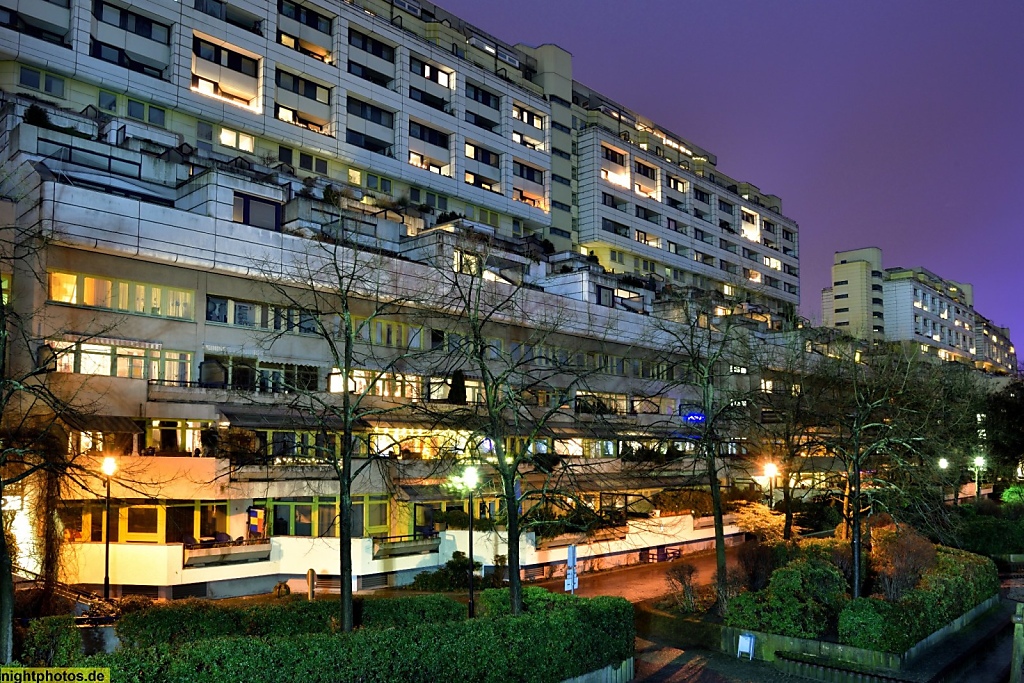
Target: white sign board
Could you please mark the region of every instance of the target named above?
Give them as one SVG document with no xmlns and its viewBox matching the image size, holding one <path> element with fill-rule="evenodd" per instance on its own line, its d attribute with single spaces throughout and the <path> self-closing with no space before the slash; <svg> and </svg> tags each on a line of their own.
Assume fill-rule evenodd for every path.
<svg viewBox="0 0 1024 683">
<path fill-rule="evenodd" d="M 573 592 L 578 589 L 579 579 L 577 572 L 574 568 L 567 568 L 566 576 L 564 584 L 564 590 Z"/>
<path fill-rule="evenodd" d="M 739 635 L 738 644 L 737 658 L 744 654 L 748 654 L 748 659 L 752 660 L 754 654 L 755 644 L 755 637 L 753 634 L 745 633 Z"/>
</svg>

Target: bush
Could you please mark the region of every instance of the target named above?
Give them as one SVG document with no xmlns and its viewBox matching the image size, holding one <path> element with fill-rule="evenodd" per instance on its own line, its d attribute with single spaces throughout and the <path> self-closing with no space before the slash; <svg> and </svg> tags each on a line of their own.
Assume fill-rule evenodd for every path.
<svg viewBox="0 0 1024 683">
<path fill-rule="evenodd" d="M 427 623 L 444 623 L 464 620 L 467 616 L 467 607 L 447 597 L 439 595 L 422 595 L 408 597 L 367 599 L 362 602 L 362 625 L 366 628 L 408 628 Z"/>
<path fill-rule="evenodd" d="M 917 587 L 909 591 L 897 603 L 883 603 L 886 607 L 879 607 L 876 600 L 867 605 L 861 600 L 850 602 L 840 616 L 840 641 L 846 644 L 900 654 L 918 642 L 995 594 L 999 588 L 998 572 L 990 559 L 938 545 L 936 549 L 936 562 L 933 568 L 925 572 Z M 857 629 L 865 624 L 872 630 L 873 636 L 859 635 Z"/>
<path fill-rule="evenodd" d="M 460 551 L 455 551 L 449 561 L 442 567 L 432 572 L 421 572 L 414 577 L 411 589 L 435 592 L 443 592 L 467 589 L 469 580 L 470 561 L 466 554 Z M 481 568 L 481 563 L 473 563 L 473 571 Z"/>
<path fill-rule="evenodd" d="M 974 553 L 991 556 L 1024 552 L 1024 526 L 1015 520 L 976 515 L 968 517 L 961 522 L 957 535 L 958 545 L 965 550 Z"/>
<path fill-rule="evenodd" d="M 1001 501 L 1005 504 L 1020 504 L 1024 503 L 1024 485 L 1017 484 L 1008 487 L 1001 493 Z"/>
<path fill-rule="evenodd" d="M 662 490 L 653 496 L 652 503 L 655 508 L 660 510 L 664 513 L 692 514 L 697 517 L 709 516 L 714 512 L 710 493 L 704 490 L 684 489 Z"/>
<path fill-rule="evenodd" d="M 678 607 L 686 612 L 697 612 L 698 605 L 696 589 L 696 577 L 698 570 L 694 564 L 687 562 L 671 566 L 667 571 L 666 576 L 674 598 Z"/>
<path fill-rule="evenodd" d="M 871 563 L 887 600 L 895 602 L 899 600 L 904 594 L 918 584 L 923 574 L 936 564 L 936 552 L 934 544 L 912 528 L 907 526 L 898 527 L 894 526 L 874 529 L 872 533 Z"/>
<path fill-rule="evenodd" d="M 151 607 L 155 604 L 152 599 L 143 595 L 128 595 L 119 599 L 116 604 L 116 608 L 119 615 L 124 615 L 134 613 Z"/>
<path fill-rule="evenodd" d="M 591 600 L 575 599 L 559 609 L 540 611 L 513 618 L 480 619 L 385 630 L 365 629 L 346 634 L 323 634 L 267 639 L 245 637 L 223 638 L 187 644 L 175 652 L 164 646 L 99 655 L 86 660 L 88 666 L 109 667 L 118 673 L 118 680 L 134 683 L 194 682 L 215 680 L 224 683 L 250 681 L 272 671 L 275 677 L 313 683 L 342 680 L 358 680 L 368 683 L 426 683 L 436 681 L 558 681 L 621 662 L 634 654 L 633 607 L 620 598 L 598 598 Z"/>
<path fill-rule="evenodd" d="M 839 570 L 830 563 L 819 559 L 800 558 L 773 572 L 767 590 L 739 595 L 730 602 L 726 616 L 726 625 L 765 631 L 782 635 L 803 638 L 817 638 L 826 633 L 840 612 L 845 598 L 846 583 Z"/>
<path fill-rule="evenodd" d="M 329 634 L 335 632 L 340 610 L 337 600 L 317 600 L 312 602 L 292 599 L 275 603 L 240 606 L 223 605 L 209 600 L 191 599 L 152 607 L 125 615 L 117 622 L 116 630 L 124 648 L 135 649 L 160 646 L 176 649 L 187 643 L 219 637 L 243 636 L 256 637 L 289 637 L 298 634 Z M 369 628 L 404 628 L 417 624 L 454 621 L 465 618 L 466 608 L 453 600 L 440 596 L 427 595 L 396 598 L 355 599 L 354 609 L 357 624 Z"/>
<path fill-rule="evenodd" d="M 562 609 L 578 603 L 581 599 L 572 594 L 553 592 L 535 586 L 523 586 L 522 590 L 523 598 L 523 613 L 538 613 Z M 511 607 L 508 587 L 484 590 L 480 595 L 480 616 L 495 617 L 511 616 Z"/>
<path fill-rule="evenodd" d="M 888 642 L 892 629 L 888 625 L 891 620 L 893 605 L 877 598 L 858 598 L 849 602 L 839 615 L 838 632 L 840 642 L 859 648 L 893 652 L 892 644 Z"/>
<path fill-rule="evenodd" d="M 74 666 L 82 656 L 82 636 L 76 625 L 74 616 L 66 615 L 41 618 L 31 621 L 25 634 L 20 661 L 26 665 L 38 667 L 63 667 Z"/>
</svg>

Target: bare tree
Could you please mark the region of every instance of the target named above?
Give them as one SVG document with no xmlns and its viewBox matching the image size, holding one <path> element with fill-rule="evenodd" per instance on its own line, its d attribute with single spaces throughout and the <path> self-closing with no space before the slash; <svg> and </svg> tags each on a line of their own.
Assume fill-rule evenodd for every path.
<svg viewBox="0 0 1024 683">
<path fill-rule="evenodd" d="M 553 424 L 575 424 L 574 395 L 585 383 L 588 371 L 582 349 L 565 348 L 582 338 L 601 339 L 595 331 L 613 323 L 610 318 L 590 317 L 586 303 L 560 299 L 561 305 L 552 305 L 554 298 L 529 285 L 531 268 L 544 269 L 538 254 L 523 256 L 523 245 L 504 244 L 501 239 L 457 226 L 455 232 L 440 234 L 433 259 L 431 303 L 425 311 L 432 334 L 430 393 L 419 406 L 433 421 L 469 432 L 466 457 L 483 463 L 493 472 L 506 523 L 511 610 L 521 612 L 520 539 L 529 525 L 546 523 L 530 512 L 561 500 L 571 509 L 584 510 L 573 483 L 576 473 L 541 445 Z"/>
<path fill-rule="evenodd" d="M 716 548 L 716 583 L 721 601 L 727 600 L 728 588 L 724 532 L 723 479 L 727 479 L 729 466 L 745 466 L 739 455 L 737 443 L 749 428 L 753 398 L 751 383 L 751 348 L 758 322 L 749 315 L 749 308 L 715 292 L 685 292 L 662 301 L 657 317 L 652 319 L 654 333 L 661 336 L 666 360 L 674 369 L 673 380 L 666 385 L 685 395 L 680 411 L 689 442 L 693 444 L 694 460 L 706 480 L 712 498 Z"/>
<path fill-rule="evenodd" d="M 267 351 L 290 343 L 285 333 L 297 329 L 316 338 L 331 367 L 327 376 L 285 376 L 279 381 L 290 395 L 296 423 L 316 433 L 315 460 L 329 464 L 339 485 L 340 587 L 341 627 L 347 632 L 354 627 L 352 592 L 352 536 L 353 482 L 371 466 L 387 469 L 385 458 L 394 454 L 391 447 L 374 450 L 364 438 L 368 420 L 379 419 L 422 397 L 414 362 L 425 340 L 419 327 L 405 322 L 410 308 L 417 305 L 419 278 L 412 263 L 395 258 L 377 232 L 399 227 L 385 209 L 371 217 L 348 210 L 349 198 L 329 190 L 324 203 L 331 220 L 321 218 L 319 234 L 299 233 L 304 239 L 290 240 L 293 250 L 253 256 L 254 268 L 287 317 L 255 335 Z"/>
<path fill-rule="evenodd" d="M 853 556 L 853 596 L 859 598 L 861 589 L 862 519 L 871 502 L 894 498 L 905 502 L 920 496 L 915 484 L 932 478 L 934 464 L 928 461 L 945 444 L 967 438 L 968 423 L 948 401 L 947 384 L 958 368 L 923 355 L 913 345 L 881 344 L 863 348 L 852 341 L 844 347 L 837 344 L 821 365 L 820 374 L 831 388 L 825 423 L 824 446 L 845 465 L 848 483 L 844 506 Z M 973 411 L 970 415 L 976 439 L 976 419 Z M 865 497 L 865 484 L 870 495 Z"/>
<path fill-rule="evenodd" d="M 766 343 L 752 350 L 761 387 L 754 406 L 761 414 L 754 423 L 753 441 L 758 444 L 757 450 L 778 467 L 779 483 L 772 488 L 781 492 L 784 520 L 783 538 L 790 539 L 793 535 L 795 501 L 800 493 L 793 486 L 805 473 L 822 480 L 830 473 L 822 464 L 832 460 L 823 450 L 823 416 L 821 410 L 826 403 L 832 389 L 819 372 L 823 356 L 828 354 L 832 338 L 836 336 L 833 331 L 802 327 L 791 331 L 771 336 Z M 805 489 L 820 493 L 820 488 Z"/>
</svg>

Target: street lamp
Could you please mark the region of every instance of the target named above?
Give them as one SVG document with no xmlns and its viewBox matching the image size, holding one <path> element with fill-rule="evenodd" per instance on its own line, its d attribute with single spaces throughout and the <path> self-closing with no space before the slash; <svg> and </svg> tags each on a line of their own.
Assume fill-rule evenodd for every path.
<svg viewBox="0 0 1024 683">
<path fill-rule="evenodd" d="M 774 508 L 774 498 L 773 491 L 774 479 L 778 474 L 778 467 L 773 463 L 767 463 L 764 468 L 765 475 L 768 479 L 769 487 L 769 508 Z"/>
<path fill-rule="evenodd" d="M 117 469 L 117 464 L 114 458 L 109 456 L 104 458 L 101 469 L 106 478 L 105 485 L 106 490 L 105 503 L 105 567 L 103 596 L 105 600 L 109 600 L 110 594 L 110 581 L 109 577 L 110 555 L 110 494 L 111 478 Z"/>
<path fill-rule="evenodd" d="M 468 551 L 470 564 L 469 571 L 468 598 L 468 617 L 472 619 L 475 615 L 474 592 L 474 545 L 473 530 L 474 507 L 473 492 L 479 481 L 479 473 L 475 466 L 470 465 L 463 471 L 462 484 L 468 491 L 469 511 L 468 534 Z"/>
<path fill-rule="evenodd" d="M 940 485 L 941 496 L 943 499 L 942 503 L 944 504 L 944 492 L 945 470 L 947 470 L 949 466 L 949 461 L 945 458 L 940 458 L 938 462 L 939 468 L 943 471 L 942 478 L 942 482 Z M 954 488 L 953 504 L 956 505 L 957 493 L 956 488 Z"/>
<path fill-rule="evenodd" d="M 985 459 L 981 456 L 976 456 L 973 461 L 975 473 L 976 493 L 976 503 L 980 502 L 980 475 L 981 471 L 985 466 Z"/>
</svg>

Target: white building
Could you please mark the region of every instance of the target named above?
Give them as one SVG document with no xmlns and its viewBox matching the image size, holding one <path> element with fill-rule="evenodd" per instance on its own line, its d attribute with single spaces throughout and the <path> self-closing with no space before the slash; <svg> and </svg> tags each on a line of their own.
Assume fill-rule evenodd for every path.
<svg viewBox="0 0 1024 683">
<path fill-rule="evenodd" d="M 532 311 L 560 311 L 566 326 L 549 342 L 552 354 L 585 353 L 599 370 L 591 388 L 572 397 L 579 413 L 536 447 L 592 463 L 603 479 L 588 492 L 596 509 L 618 507 L 687 478 L 647 483 L 630 478 L 618 457 L 656 423 L 677 423 L 686 392 L 661 391 L 657 403 L 648 399 L 659 377 L 643 357 L 661 354 L 651 315 L 673 291 L 716 291 L 772 327 L 792 315 L 799 298 L 798 226 L 782 214 L 779 198 L 721 174 L 712 154 L 572 80 L 571 55 L 556 46 L 509 45 L 424 1 L 231 2 L 0 0 L 0 148 L 4 161 L 2 225 L 48 238 L 35 263 L 3 266 L 4 289 L 31 337 L 14 364 L 54 363 L 46 381 L 56 393 L 93 409 L 67 424 L 70 446 L 96 459 L 114 453 L 122 462 L 110 521 L 95 501 L 100 482 L 70 494 L 62 513 L 69 547 L 68 581 L 94 586 L 100 583 L 102 541 L 111 540 L 114 592 L 226 595 L 264 589 L 280 578 L 337 573 L 337 485 L 309 453 L 316 438 L 290 406 L 293 389 L 332 395 L 333 360 L 314 331 L 314 314 L 288 298 L 261 269 L 279 272 L 314 243 L 343 239 L 378 253 L 381 268 L 408 293 L 429 282 L 440 258 L 467 272 L 487 268 L 498 281 L 527 282 Z M 360 436 L 368 454 L 395 456 L 388 476 L 366 474 L 356 481 L 359 537 L 352 548 L 360 587 L 407 581 L 414 571 L 440 564 L 465 538 L 458 533 L 398 541 L 431 524 L 433 514 L 466 505 L 438 487 L 428 465 L 446 444 L 466 437 L 395 418 L 366 425 Z M 627 531 L 632 536 L 598 541 L 583 555 L 610 565 L 670 546 L 704 543 L 708 533 L 681 518 Z M 390 349 L 443 350 L 451 333 L 412 319 L 403 309 L 364 339 L 369 359 Z M 387 374 L 376 396 L 398 404 L 444 399 L 439 379 L 423 371 Z M 538 320 L 507 320 L 495 348 L 512 354 Z M 211 450 L 206 438 L 245 435 L 253 461 Z M 620 416 L 610 434 L 579 426 L 595 404 Z M 531 539 L 523 564 L 541 572 L 562 556 Z M 477 264 L 462 243 L 484 239 L 496 259 Z M 501 541 L 480 538 L 478 560 L 491 564 Z M 247 541 L 214 549 L 191 542 L 220 535 Z"/>
</svg>

